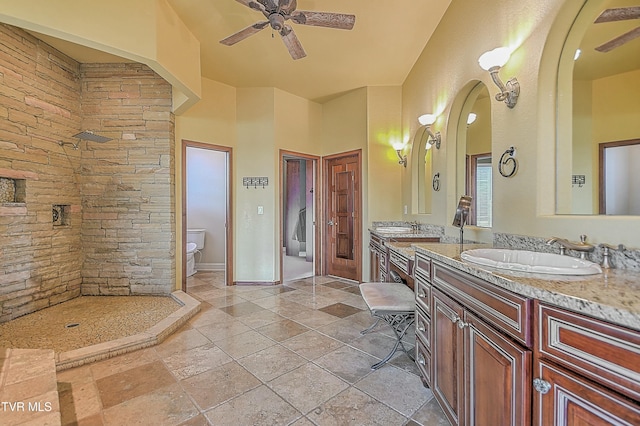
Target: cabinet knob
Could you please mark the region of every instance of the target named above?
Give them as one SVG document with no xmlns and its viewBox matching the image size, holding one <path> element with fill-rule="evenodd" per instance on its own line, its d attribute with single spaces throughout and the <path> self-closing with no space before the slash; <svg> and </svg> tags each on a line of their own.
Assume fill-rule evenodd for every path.
<svg viewBox="0 0 640 426">
<path fill-rule="evenodd" d="M 425 332 L 426 330 L 426 329 L 422 322 L 419 322 L 417 327 L 420 332 Z"/>
<path fill-rule="evenodd" d="M 425 363 L 425 359 L 423 355 L 421 354 L 419 354 L 418 361 L 419 364 L 424 366 L 426 362 Z"/>
<path fill-rule="evenodd" d="M 418 297 L 423 298 L 427 297 L 425 296 L 427 295 L 423 292 L 418 291 L 420 292 L 418 292 Z"/>
<path fill-rule="evenodd" d="M 535 390 L 542 394 L 544 394 L 548 393 L 552 386 L 549 382 L 540 378 L 535 378 L 533 381 L 533 386 Z"/>
<path fill-rule="evenodd" d="M 463 329 L 471 324 L 462 321 L 462 319 L 458 318 L 457 321 L 457 325 L 459 329 Z"/>
</svg>

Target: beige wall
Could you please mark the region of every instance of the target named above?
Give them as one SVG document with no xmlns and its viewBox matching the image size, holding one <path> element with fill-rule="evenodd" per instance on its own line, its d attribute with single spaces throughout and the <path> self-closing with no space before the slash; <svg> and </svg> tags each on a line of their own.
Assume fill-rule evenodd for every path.
<svg viewBox="0 0 640 426">
<path fill-rule="evenodd" d="M 434 157 L 434 170 L 455 164 L 455 133 L 458 111 L 452 110 L 453 101 L 471 80 L 481 80 L 486 84 L 492 97 L 497 90 L 489 75 L 478 66 L 477 59 L 483 52 L 503 45 L 517 47 L 509 62 L 499 73 L 504 80 L 516 75 L 521 86 L 521 97 L 513 110 L 492 99 L 492 151 L 497 157 L 511 145 L 516 146 L 519 165 L 518 173 L 512 179 L 494 175 L 494 232 L 501 232 L 542 237 L 554 235 L 575 240 L 581 234 L 586 233 L 592 242 L 624 243 L 632 247 L 638 246 L 640 238 L 639 218 L 611 218 L 592 216 L 555 216 L 555 87 L 558 59 L 563 39 L 579 6 L 579 2 L 564 2 L 552 0 L 525 3 L 502 0 L 492 0 L 483 2 L 453 2 L 403 85 L 403 127 L 412 134 L 416 127 L 416 118 L 422 113 L 438 110 L 443 104 L 447 125 L 442 128 L 444 147 Z M 433 211 L 446 211 L 445 217 L 415 215 L 415 219 L 446 225 L 448 234 L 456 235 L 457 231 L 450 226 L 458 196 L 455 183 L 444 181 L 443 188 L 447 196 L 434 198 Z M 446 51 L 446 66 L 433 66 L 433 58 L 443 58 Z M 403 187 L 411 186 L 408 171 L 403 177 Z M 405 189 L 402 202 L 411 202 L 411 193 Z M 558 15 L 558 22 L 552 38 L 547 39 Z M 468 233 L 474 235 L 473 228 Z"/>
</svg>

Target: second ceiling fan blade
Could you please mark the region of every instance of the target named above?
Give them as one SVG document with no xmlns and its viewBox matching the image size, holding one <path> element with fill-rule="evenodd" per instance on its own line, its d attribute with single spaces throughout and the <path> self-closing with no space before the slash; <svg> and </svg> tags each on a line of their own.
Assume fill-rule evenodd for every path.
<svg viewBox="0 0 640 426">
<path fill-rule="evenodd" d="M 220 43 L 229 46 L 233 45 L 239 42 L 260 31 L 270 24 L 268 21 L 261 21 L 247 27 L 239 31 L 220 41 Z"/>
<path fill-rule="evenodd" d="M 355 21 L 355 15 L 337 13 L 306 11 L 296 11 L 291 14 L 291 20 L 295 23 L 299 24 L 324 27 L 349 30 L 353 28 Z"/>
<path fill-rule="evenodd" d="M 640 6 L 635 6 L 633 7 L 617 8 L 605 9 L 598 17 L 594 22 L 597 23 L 610 22 L 640 18 Z"/>
<path fill-rule="evenodd" d="M 289 25 L 285 25 L 280 32 L 281 37 L 291 56 L 295 60 L 300 59 L 306 56 L 306 53 L 295 33 Z"/>
<path fill-rule="evenodd" d="M 636 38 L 640 37 L 640 26 L 634 29 L 625 33 L 620 36 L 613 39 L 608 42 L 601 45 L 594 49 L 600 52 L 608 52 Z"/>
</svg>

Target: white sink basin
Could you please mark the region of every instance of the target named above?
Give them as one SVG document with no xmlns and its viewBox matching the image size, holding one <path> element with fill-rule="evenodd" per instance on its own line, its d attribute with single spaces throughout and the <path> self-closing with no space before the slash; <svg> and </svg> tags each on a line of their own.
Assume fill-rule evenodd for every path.
<svg viewBox="0 0 640 426">
<path fill-rule="evenodd" d="M 414 230 L 410 227 L 396 226 L 382 226 L 384 227 L 379 227 L 375 228 L 376 233 L 377 232 L 386 233 L 412 233 L 413 231 Z"/>
<path fill-rule="evenodd" d="M 534 273 L 566 275 L 590 275 L 602 273 L 601 267 L 597 264 L 593 262 L 569 256 L 547 253 L 541 253 L 523 250 L 497 249 L 473 249 L 462 252 L 461 257 L 463 260 L 490 267 L 514 271 Z"/>
</svg>

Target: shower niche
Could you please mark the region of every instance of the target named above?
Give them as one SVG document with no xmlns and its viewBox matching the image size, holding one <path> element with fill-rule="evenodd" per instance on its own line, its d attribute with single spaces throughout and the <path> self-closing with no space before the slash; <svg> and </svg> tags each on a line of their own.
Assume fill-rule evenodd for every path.
<svg viewBox="0 0 640 426">
<path fill-rule="evenodd" d="M 70 205 L 54 204 L 52 207 L 52 218 L 53 226 L 66 226 L 70 225 L 69 212 L 70 214 Z"/>
<path fill-rule="evenodd" d="M 26 179 L 18 179 L 6 177 L 0 177 L 0 204 L 5 206 L 20 205 L 25 204 L 26 184 Z"/>
</svg>

